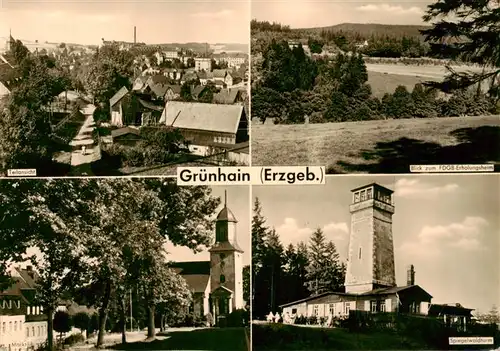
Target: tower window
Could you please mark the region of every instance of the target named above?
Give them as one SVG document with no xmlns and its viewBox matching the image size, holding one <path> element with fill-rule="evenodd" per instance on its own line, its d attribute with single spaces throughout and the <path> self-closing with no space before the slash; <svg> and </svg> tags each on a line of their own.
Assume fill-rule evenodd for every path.
<svg viewBox="0 0 500 351">
<path fill-rule="evenodd" d="M 354 202 L 356 203 L 360 201 L 360 196 L 359 192 L 356 192 L 354 196 Z"/>
<path fill-rule="evenodd" d="M 361 192 L 361 200 L 359 201 L 365 201 L 366 199 L 366 191 L 364 190 L 362 191 Z"/>
<path fill-rule="evenodd" d="M 372 188 L 368 188 L 370 189 L 367 189 L 367 193 L 366 197 L 368 201 L 369 200 L 373 198 Z"/>
<path fill-rule="evenodd" d="M 358 258 L 361 259 L 361 255 L 362 251 L 361 246 L 359 249 Z"/>
<path fill-rule="evenodd" d="M 225 283 L 225 276 L 224 275 L 220 275 L 220 282 L 221 284 Z"/>
</svg>

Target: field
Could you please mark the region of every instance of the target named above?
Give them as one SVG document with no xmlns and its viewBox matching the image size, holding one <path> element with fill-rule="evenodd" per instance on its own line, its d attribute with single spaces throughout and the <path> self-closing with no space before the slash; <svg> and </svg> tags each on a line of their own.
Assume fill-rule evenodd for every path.
<svg viewBox="0 0 500 351">
<path fill-rule="evenodd" d="M 495 163 L 496 171 L 500 162 L 500 116 L 483 116 L 479 117 L 460 117 L 388 120 L 300 125 L 252 125 L 252 166 L 301 166 L 308 165 L 327 166 L 327 173 L 408 173 L 410 164 L 470 164 Z"/>
<path fill-rule="evenodd" d="M 337 328 L 333 329 L 329 328 L 315 328 L 278 324 L 254 324 L 252 327 L 253 350 L 257 351 L 272 350 L 340 350 L 407 350 L 414 349 L 423 350 L 431 348 L 423 342 L 389 332 L 375 332 L 363 334 L 359 333 L 350 333 L 346 330 Z"/>
</svg>

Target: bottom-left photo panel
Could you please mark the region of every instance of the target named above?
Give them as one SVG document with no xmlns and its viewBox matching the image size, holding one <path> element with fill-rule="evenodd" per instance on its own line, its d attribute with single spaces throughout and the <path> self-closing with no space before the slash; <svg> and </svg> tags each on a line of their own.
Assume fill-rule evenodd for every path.
<svg viewBox="0 0 500 351">
<path fill-rule="evenodd" d="M 0 351 L 55 350 L 92 350 L 98 348 L 121 350 L 217 350 L 246 351 L 251 349 L 250 334 L 251 190 L 249 186 L 177 186 L 175 178 L 74 178 L 70 179 L 0 179 Z"/>
</svg>

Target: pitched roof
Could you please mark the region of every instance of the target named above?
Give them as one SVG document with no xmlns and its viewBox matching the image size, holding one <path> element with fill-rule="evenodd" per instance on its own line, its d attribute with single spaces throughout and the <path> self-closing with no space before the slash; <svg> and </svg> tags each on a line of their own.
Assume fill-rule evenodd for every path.
<svg viewBox="0 0 500 351">
<path fill-rule="evenodd" d="M 206 89 L 206 86 L 198 85 L 196 86 L 192 86 L 191 89 L 191 93 L 194 98 L 198 98 L 202 92 Z"/>
<path fill-rule="evenodd" d="M 114 138 L 122 136 L 127 134 L 131 134 L 140 135 L 140 131 L 136 128 L 129 127 L 126 127 L 117 129 L 111 131 L 111 136 Z"/>
<path fill-rule="evenodd" d="M 181 90 L 181 86 L 179 85 L 168 85 L 168 89 L 166 90 L 170 89 L 176 94 L 180 94 Z"/>
<path fill-rule="evenodd" d="M 168 79 L 167 77 L 163 75 L 158 74 L 150 77 L 152 85 L 153 84 L 166 84 L 168 83 Z"/>
<path fill-rule="evenodd" d="M 473 309 L 462 307 L 461 305 L 457 304 L 453 305 L 441 304 L 430 304 L 428 313 L 431 315 L 439 315 L 444 314 L 451 315 L 470 316 L 471 312 Z"/>
<path fill-rule="evenodd" d="M 124 97 L 129 93 L 128 89 L 124 86 L 110 99 L 110 106 L 114 106 L 117 103 Z"/>
<path fill-rule="evenodd" d="M 138 102 L 144 107 L 148 109 L 160 112 L 164 109 L 163 108 L 148 101 L 138 98 Z"/>
<path fill-rule="evenodd" d="M 183 129 L 189 129 L 219 132 L 236 134 L 243 112 L 243 106 L 239 105 L 225 105 L 187 102 L 173 101 L 168 101 L 161 117 L 160 123 L 164 123 L 168 126 L 172 126 Z"/>
<path fill-rule="evenodd" d="M 169 263 L 169 267 L 170 267 L 179 274 L 184 275 L 205 275 L 210 274 L 210 261 L 189 261 L 185 262 L 173 262 Z"/>
<path fill-rule="evenodd" d="M 230 251 L 237 251 L 242 253 L 244 252 L 239 246 L 237 242 L 229 243 L 231 242 L 225 241 L 223 242 L 215 242 L 212 247 L 208 250 L 209 252 Z"/>
<path fill-rule="evenodd" d="M 150 84 L 150 88 L 153 93 L 158 97 L 163 97 L 167 91 L 170 85 L 158 83 L 160 84 Z"/>
<path fill-rule="evenodd" d="M 214 78 L 219 78 L 224 79 L 226 75 L 229 72 L 225 69 L 214 69 L 212 72 Z"/>
<path fill-rule="evenodd" d="M 209 282 L 210 276 L 209 274 L 201 274 L 185 275 L 181 274 L 181 275 L 185 280 L 191 291 L 196 292 L 204 292 L 206 289 Z"/>
<path fill-rule="evenodd" d="M 233 104 L 235 103 L 240 92 L 238 89 L 224 89 L 214 96 L 214 102 L 224 104 Z"/>
</svg>

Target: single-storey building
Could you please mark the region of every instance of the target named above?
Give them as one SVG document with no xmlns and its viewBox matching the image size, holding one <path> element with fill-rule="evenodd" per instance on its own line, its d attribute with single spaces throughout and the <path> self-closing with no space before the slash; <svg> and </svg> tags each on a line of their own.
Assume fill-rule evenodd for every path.
<svg viewBox="0 0 500 351">
<path fill-rule="evenodd" d="M 202 156 L 206 156 L 210 155 L 210 148 L 214 143 L 221 144 L 234 145 L 248 141 L 248 122 L 242 105 L 229 105 L 173 101 L 168 101 L 160 119 L 160 123 L 176 128 L 178 128 L 190 145 L 189 148 L 192 153 Z"/>
</svg>

